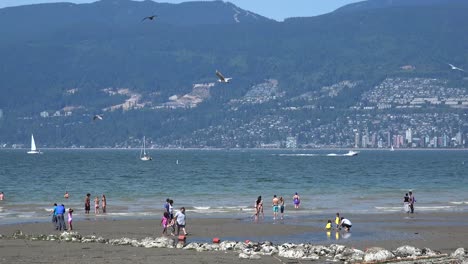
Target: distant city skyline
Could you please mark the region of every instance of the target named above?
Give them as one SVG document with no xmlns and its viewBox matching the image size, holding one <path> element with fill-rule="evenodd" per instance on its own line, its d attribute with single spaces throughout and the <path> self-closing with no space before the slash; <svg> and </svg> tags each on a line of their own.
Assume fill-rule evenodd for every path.
<svg viewBox="0 0 468 264">
<path fill-rule="evenodd" d="M 281 21 L 289 17 L 302 17 L 315 16 L 331 12 L 338 8 L 351 3 L 365 1 L 363 0 L 282 0 L 230 0 L 228 1 L 242 8 L 266 17 Z M 63 2 L 86 3 L 96 2 L 96 0 L 0 0 L 0 8 L 15 6 L 44 3 Z M 156 2 L 176 3 L 189 2 L 185 0 L 152 0 Z"/>
</svg>

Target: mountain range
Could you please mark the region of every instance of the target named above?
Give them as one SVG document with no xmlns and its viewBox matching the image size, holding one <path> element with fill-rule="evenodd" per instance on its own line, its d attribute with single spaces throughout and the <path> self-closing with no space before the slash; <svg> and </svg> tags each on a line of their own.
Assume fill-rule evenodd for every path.
<svg viewBox="0 0 468 264">
<path fill-rule="evenodd" d="M 59 147 L 77 146 L 96 147 L 135 146 L 144 135 L 158 146 L 209 147 L 248 147 L 280 141 L 291 135 L 309 145 L 319 139 L 300 136 L 305 128 L 289 124 L 284 119 L 300 123 L 311 121 L 310 126 L 322 126 L 340 117 L 349 115 L 355 105 L 363 104 L 363 96 L 389 78 L 433 78 L 447 81 L 447 86 L 468 90 L 466 72 L 450 70 L 449 63 L 464 69 L 468 68 L 468 17 L 468 2 L 459 0 L 371 0 L 342 7 L 334 12 L 316 17 L 291 18 L 278 22 L 222 1 L 205 1 L 176 4 L 157 3 L 152 1 L 102 0 L 89 4 L 56 3 L 0 8 L 0 110 L 0 141 L 3 145 L 26 144 L 30 133 L 37 134 L 44 146 Z M 254 132 L 232 132 L 234 128 L 243 127 L 244 131 L 253 131 L 261 120 L 267 120 L 261 137 Z M 427 111 L 464 113 L 458 108 L 430 107 Z M 233 79 L 229 84 L 217 83 L 216 70 Z M 288 129 L 270 128 L 272 122 L 278 122 Z M 91 119 L 97 113 L 105 118 L 97 122 Z M 158 16 L 153 20 L 143 18 L 152 15 Z M 302 109 L 293 113 L 284 109 Z M 335 95 L 325 97 L 325 90 Z M 355 132 L 349 131 L 348 137 L 352 138 Z M 224 139 L 212 142 L 212 138 Z"/>
</svg>

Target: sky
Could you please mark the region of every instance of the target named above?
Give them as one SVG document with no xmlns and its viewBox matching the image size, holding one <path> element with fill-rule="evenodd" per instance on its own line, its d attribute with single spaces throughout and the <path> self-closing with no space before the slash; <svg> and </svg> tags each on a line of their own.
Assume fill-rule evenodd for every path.
<svg viewBox="0 0 468 264">
<path fill-rule="evenodd" d="M 340 7 L 350 3 L 362 1 L 364 0 L 229 0 L 229 2 L 233 3 L 241 8 L 276 20 L 281 21 L 289 17 L 295 17 L 314 16 L 330 12 Z M 86 3 L 94 2 L 97 0 L 0 0 L 0 8 L 11 6 L 42 3 L 61 2 Z M 157 0 L 154 2 L 160 2 L 175 3 L 188 2 L 185 0 Z"/>
</svg>

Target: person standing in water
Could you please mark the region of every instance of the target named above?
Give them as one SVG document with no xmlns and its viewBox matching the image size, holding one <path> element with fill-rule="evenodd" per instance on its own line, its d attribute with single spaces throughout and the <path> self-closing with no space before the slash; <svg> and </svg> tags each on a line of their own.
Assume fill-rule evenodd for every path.
<svg viewBox="0 0 468 264">
<path fill-rule="evenodd" d="M 102 200 L 101 198 L 102 204 L 102 212 L 105 213 L 106 213 L 106 210 L 107 202 L 105 194 L 102 194 Z"/>
<path fill-rule="evenodd" d="M 416 201 L 415 197 L 412 192 L 413 191 L 409 191 L 409 205 L 411 213 L 412 215 L 414 212 L 414 204 Z"/>
<path fill-rule="evenodd" d="M 293 201 L 295 209 L 298 209 L 300 205 L 300 197 L 297 192 L 296 192 L 294 196 L 293 197 Z"/>
<path fill-rule="evenodd" d="M 99 214 L 100 210 L 99 212 L 99 198 L 97 195 L 94 200 L 95 208 L 95 215 Z"/>
<path fill-rule="evenodd" d="M 255 215 L 254 215 L 257 220 L 259 216 L 261 212 L 262 215 L 262 219 L 264 217 L 263 210 L 263 203 L 261 195 L 260 197 L 259 195 L 255 203 Z"/>
<path fill-rule="evenodd" d="M 283 197 L 281 196 L 280 195 L 279 202 L 280 207 L 281 219 L 285 218 L 284 217 L 284 214 L 285 202 Z"/>
<path fill-rule="evenodd" d="M 90 210 L 90 193 L 87 193 L 85 197 L 85 214 L 89 214 Z"/>
<path fill-rule="evenodd" d="M 276 220 L 279 210 L 279 200 L 275 194 L 272 200 L 273 218 L 275 220 Z"/>
<path fill-rule="evenodd" d="M 410 198 L 407 192 L 404 197 L 404 208 L 403 208 L 405 213 L 410 213 Z"/>
</svg>

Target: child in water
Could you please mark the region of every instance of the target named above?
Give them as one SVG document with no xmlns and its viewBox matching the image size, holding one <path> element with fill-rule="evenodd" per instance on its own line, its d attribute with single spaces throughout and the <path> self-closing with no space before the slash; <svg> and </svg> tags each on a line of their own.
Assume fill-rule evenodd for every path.
<svg viewBox="0 0 468 264">
<path fill-rule="evenodd" d="M 170 217 L 168 212 L 164 212 L 163 216 L 161 220 L 161 224 L 163 228 L 162 235 L 167 235 L 167 228 L 169 225 L 170 221 Z"/>
<path fill-rule="evenodd" d="M 68 230 L 70 230 L 71 232 L 72 228 L 72 217 L 73 209 L 69 208 L 68 213 L 68 227 L 69 225 Z"/>
<path fill-rule="evenodd" d="M 329 219 L 327 223 L 325 228 L 327 229 L 325 230 L 331 230 L 332 226 L 332 220 Z"/>
<path fill-rule="evenodd" d="M 336 213 L 335 223 L 336 225 L 336 229 L 340 229 L 339 230 L 342 228 L 339 228 L 340 222 L 341 224 L 341 219 L 339 213 Z"/>
</svg>

